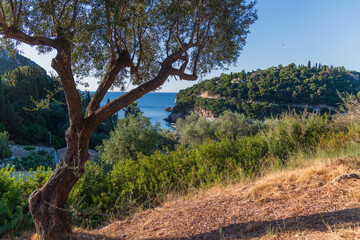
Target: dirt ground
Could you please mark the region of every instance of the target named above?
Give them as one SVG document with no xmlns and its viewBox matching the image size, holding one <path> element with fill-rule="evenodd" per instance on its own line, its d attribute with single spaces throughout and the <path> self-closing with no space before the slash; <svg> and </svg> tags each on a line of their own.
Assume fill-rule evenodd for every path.
<svg viewBox="0 0 360 240">
<path fill-rule="evenodd" d="M 277 173 L 254 182 L 228 186 L 224 188 L 216 187 L 192 197 L 185 197 L 165 204 L 161 207 L 136 214 L 133 218 L 123 221 L 117 221 L 99 230 L 75 230 L 74 239 L 132 239 L 157 240 L 214 239 L 360 239 L 360 180 L 355 178 L 343 179 L 337 182 L 332 181 L 339 176 L 351 173 L 360 174 L 355 164 L 353 168 L 343 162 L 355 161 L 351 159 L 337 159 L 334 163 L 322 164 L 300 170 Z"/>
</svg>

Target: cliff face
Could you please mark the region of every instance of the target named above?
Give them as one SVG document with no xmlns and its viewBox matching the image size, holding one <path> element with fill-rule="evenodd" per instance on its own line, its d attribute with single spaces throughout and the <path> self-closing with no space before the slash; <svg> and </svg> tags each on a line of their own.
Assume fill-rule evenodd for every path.
<svg viewBox="0 0 360 240">
<path fill-rule="evenodd" d="M 172 112 L 168 117 L 169 118 L 163 119 L 169 122 L 174 123 L 180 118 L 185 119 L 192 111 L 201 117 L 204 117 L 210 119 L 214 119 L 216 118 L 214 114 L 211 111 L 203 109 L 194 109 L 193 107 L 189 107 L 183 111 L 176 112 Z"/>
<path fill-rule="evenodd" d="M 174 123 L 180 118 L 185 119 L 187 115 L 189 115 L 192 110 L 193 112 L 193 108 L 189 108 L 184 111 L 173 112 L 166 118 L 163 120 L 170 122 L 170 123 Z"/>
<path fill-rule="evenodd" d="M 210 99 L 218 99 L 220 98 L 220 94 L 213 95 L 209 94 L 209 91 L 203 91 L 205 92 L 201 93 L 202 94 L 198 96 L 198 97 Z"/>
<path fill-rule="evenodd" d="M 211 111 L 202 109 L 195 109 L 194 112 L 201 117 L 212 119 L 215 119 L 215 116 Z"/>
</svg>

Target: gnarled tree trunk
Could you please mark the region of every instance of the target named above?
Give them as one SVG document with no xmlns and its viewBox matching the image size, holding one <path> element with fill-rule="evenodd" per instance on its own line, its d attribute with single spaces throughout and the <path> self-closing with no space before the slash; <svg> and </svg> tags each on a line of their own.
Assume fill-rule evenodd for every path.
<svg viewBox="0 0 360 240">
<path fill-rule="evenodd" d="M 29 198 L 29 207 L 35 224 L 36 230 L 39 235 L 40 239 L 49 240 L 55 240 L 70 239 L 71 227 L 67 219 L 67 211 L 65 208 L 66 201 L 71 190 L 84 172 L 84 164 L 88 159 L 88 146 L 91 135 L 91 131 L 84 129 L 79 130 L 74 127 L 70 127 L 66 132 L 67 149 L 66 156 L 57 167 L 45 185 L 40 189 L 34 191 Z"/>
</svg>

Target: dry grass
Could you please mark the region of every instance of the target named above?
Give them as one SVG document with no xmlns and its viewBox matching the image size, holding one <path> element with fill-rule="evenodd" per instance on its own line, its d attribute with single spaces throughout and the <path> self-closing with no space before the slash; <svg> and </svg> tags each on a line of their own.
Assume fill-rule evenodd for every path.
<svg viewBox="0 0 360 240">
<path fill-rule="evenodd" d="M 200 192 L 191 198 L 185 197 L 168 202 L 161 207 L 137 214 L 131 219 L 123 221 L 117 221 L 99 230 L 76 230 L 74 237 L 80 239 L 210 239 L 360 239 L 360 180 L 354 179 L 344 180 L 338 183 L 330 183 L 333 179 L 340 175 L 348 173 L 360 173 L 356 168 L 359 159 L 345 158 L 340 158 L 325 164 L 320 162 L 314 166 L 298 170 L 286 171 L 274 173 L 255 182 L 242 183 L 225 187 L 218 186 L 206 191 Z"/>
</svg>

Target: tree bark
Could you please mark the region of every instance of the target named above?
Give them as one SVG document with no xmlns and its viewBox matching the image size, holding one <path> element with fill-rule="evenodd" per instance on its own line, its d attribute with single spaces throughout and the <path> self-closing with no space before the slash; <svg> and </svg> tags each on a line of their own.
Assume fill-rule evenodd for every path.
<svg viewBox="0 0 360 240">
<path fill-rule="evenodd" d="M 78 131 L 79 128 L 71 127 L 67 130 L 66 138 L 67 142 L 67 150 L 65 158 L 61 162 L 55 170 L 45 185 L 40 189 L 34 191 L 29 198 L 29 206 L 37 232 L 41 240 L 58 240 L 69 239 L 72 231 L 71 226 L 67 219 L 67 211 L 65 206 L 69 193 L 75 184 L 84 172 L 84 164 L 88 159 L 88 146 L 91 134 L 90 129 L 80 128 L 83 131 Z"/>
</svg>

